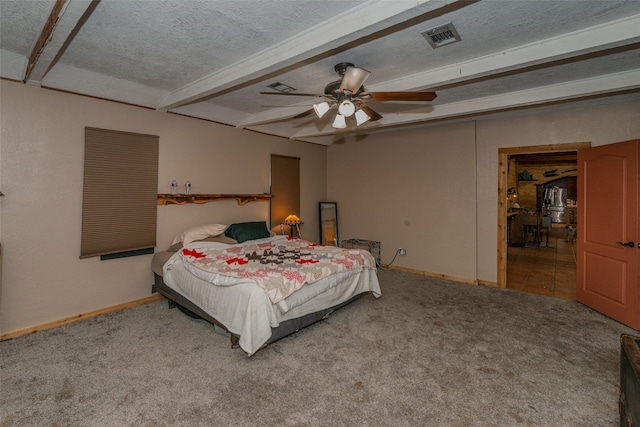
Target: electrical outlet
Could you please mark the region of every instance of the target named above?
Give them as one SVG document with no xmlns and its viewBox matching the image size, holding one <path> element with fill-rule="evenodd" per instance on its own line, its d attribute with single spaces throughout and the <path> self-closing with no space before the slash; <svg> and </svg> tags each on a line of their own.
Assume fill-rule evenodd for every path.
<svg viewBox="0 0 640 427">
<path fill-rule="evenodd" d="M 405 249 L 401 247 L 402 248 L 398 248 L 398 250 L 397 250 L 400 255 L 403 256 L 406 254 L 406 250 Z"/>
</svg>

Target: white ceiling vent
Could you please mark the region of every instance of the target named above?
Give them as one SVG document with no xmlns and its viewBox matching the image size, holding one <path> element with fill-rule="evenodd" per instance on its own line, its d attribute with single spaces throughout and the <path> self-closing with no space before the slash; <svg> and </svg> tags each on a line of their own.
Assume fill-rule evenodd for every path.
<svg viewBox="0 0 640 427">
<path fill-rule="evenodd" d="M 433 48 L 436 48 L 462 40 L 459 35 L 451 23 L 443 25 L 425 31 L 421 33 Z"/>
</svg>

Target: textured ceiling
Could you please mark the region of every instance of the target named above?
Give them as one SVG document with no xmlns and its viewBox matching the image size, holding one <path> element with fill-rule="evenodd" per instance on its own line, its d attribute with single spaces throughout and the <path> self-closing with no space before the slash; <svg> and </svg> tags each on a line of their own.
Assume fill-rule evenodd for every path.
<svg viewBox="0 0 640 427">
<path fill-rule="evenodd" d="M 403 126 L 424 126 L 434 121 L 455 120 L 562 103 L 608 102 L 620 99 L 640 99 L 640 0 L 487 0 L 475 1 L 433 0 L 392 1 L 226 0 L 68 0 L 51 16 L 56 0 L 0 0 L 0 75 L 4 78 L 154 108 L 161 114 L 173 112 L 296 139 L 327 145 L 354 134 L 363 134 Z M 271 83 L 281 82 L 295 88 L 297 92 L 322 94 L 326 85 L 339 78 L 332 68 L 339 62 L 349 62 L 372 72 L 365 85 L 368 91 L 410 91 L 435 90 L 439 96 L 430 103 L 369 102 L 383 119 L 338 131 L 331 126 L 332 117 L 290 118 L 309 109 L 318 98 L 261 95 Z M 433 49 L 420 33 L 451 21 L 462 38 L 460 42 Z M 48 27 L 48 19 L 57 24 Z"/>
</svg>

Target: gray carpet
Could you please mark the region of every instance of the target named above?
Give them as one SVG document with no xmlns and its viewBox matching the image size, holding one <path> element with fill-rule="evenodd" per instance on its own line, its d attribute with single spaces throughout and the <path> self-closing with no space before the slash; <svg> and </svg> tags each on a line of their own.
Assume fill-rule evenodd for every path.
<svg viewBox="0 0 640 427">
<path fill-rule="evenodd" d="M 0 426 L 257 426 L 616 426 L 618 421 L 620 333 L 637 333 L 577 303 L 506 290 L 459 284 L 402 272 L 381 270 L 378 274 L 384 295 L 378 300 L 369 295 L 333 314 L 330 318 L 269 346 L 248 359 L 240 349 L 231 349 L 227 338 L 215 333 L 211 324 L 191 318 L 161 301 L 0 343 Z"/>
</svg>

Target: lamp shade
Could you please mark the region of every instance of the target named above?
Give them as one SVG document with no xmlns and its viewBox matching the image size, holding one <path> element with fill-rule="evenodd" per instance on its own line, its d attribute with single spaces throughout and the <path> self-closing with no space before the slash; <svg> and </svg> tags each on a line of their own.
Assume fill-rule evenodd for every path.
<svg viewBox="0 0 640 427">
<path fill-rule="evenodd" d="M 289 225 L 296 225 L 301 224 L 301 221 L 299 217 L 294 214 L 291 214 L 287 216 L 284 221 L 284 224 Z"/>
<path fill-rule="evenodd" d="M 349 117 L 354 114 L 355 110 L 355 106 L 351 101 L 347 100 L 346 100 L 342 102 L 338 108 L 339 113 L 345 117 Z"/>
<path fill-rule="evenodd" d="M 315 112 L 319 118 L 322 118 L 327 111 L 329 111 L 330 107 L 329 103 L 325 101 L 325 102 L 320 103 L 312 105 Z"/>
<path fill-rule="evenodd" d="M 358 91 L 370 74 L 370 72 L 361 68 L 353 67 L 349 66 L 346 70 L 339 89 L 340 91 L 347 90 L 353 93 L 359 92 Z"/>
<path fill-rule="evenodd" d="M 340 114 L 336 114 L 336 116 L 332 125 L 333 127 L 338 129 L 342 129 L 346 128 L 346 122 L 345 117 Z"/>
<path fill-rule="evenodd" d="M 358 126 L 370 120 L 372 118 L 361 109 L 355 112 L 355 114 L 356 122 Z"/>
</svg>

